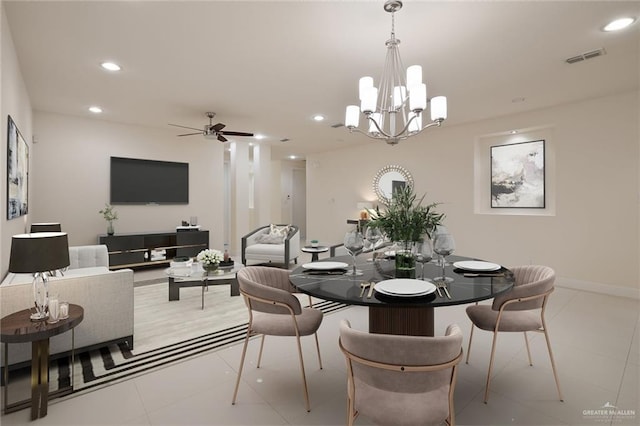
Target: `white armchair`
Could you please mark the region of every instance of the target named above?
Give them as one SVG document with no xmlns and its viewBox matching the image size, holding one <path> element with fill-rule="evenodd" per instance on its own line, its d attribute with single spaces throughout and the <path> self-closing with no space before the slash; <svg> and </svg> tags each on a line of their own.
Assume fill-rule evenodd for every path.
<svg viewBox="0 0 640 426">
<path fill-rule="evenodd" d="M 266 237 L 271 233 L 271 225 L 267 225 L 259 228 L 242 237 L 242 262 L 245 266 L 268 263 L 272 263 L 281 264 L 288 268 L 291 261 L 297 262 L 297 258 L 301 255 L 300 244 L 300 238 L 299 227 L 290 224 L 288 233 L 281 244 Z M 275 225 L 279 227 L 283 227 L 287 225 Z"/>
</svg>

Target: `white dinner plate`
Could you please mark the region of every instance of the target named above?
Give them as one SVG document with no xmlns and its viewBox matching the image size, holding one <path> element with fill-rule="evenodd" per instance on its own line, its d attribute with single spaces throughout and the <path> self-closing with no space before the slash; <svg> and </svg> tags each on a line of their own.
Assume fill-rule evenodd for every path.
<svg viewBox="0 0 640 426">
<path fill-rule="evenodd" d="M 389 279 L 391 280 L 386 280 L 376 283 L 374 287 L 376 291 L 386 295 L 401 297 L 411 297 L 427 295 L 436 291 L 436 287 L 433 283 L 426 281 L 414 279 Z"/>
<path fill-rule="evenodd" d="M 303 264 L 302 266 L 304 269 L 317 270 L 347 269 L 349 265 L 347 263 L 339 262 L 322 261 L 320 262 L 314 262 Z"/>
<path fill-rule="evenodd" d="M 455 268 L 463 269 L 470 271 L 496 271 L 501 269 L 501 265 L 489 262 L 479 261 L 460 261 L 452 263 Z"/>
</svg>

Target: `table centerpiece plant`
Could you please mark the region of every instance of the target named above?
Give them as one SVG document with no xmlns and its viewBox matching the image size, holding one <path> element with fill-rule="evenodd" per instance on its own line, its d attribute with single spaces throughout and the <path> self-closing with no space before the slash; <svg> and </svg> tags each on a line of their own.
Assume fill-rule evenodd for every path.
<svg viewBox="0 0 640 426">
<path fill-rule="evenodd" d="M 113 222 L 118 219 L 118 213 L 114 209 L 114 207 L 109 204 L 105 204 L 105 207 L 98 212 L 103 215 L 103 217 L 107 222 L 107 235 L 114 235 L 114 231 Z"/>
<path fill-rule="evenodd" d="M 415 254 L 413 250 L 417 243 L 423 242 L 425 238 L 430 239 L 437 226 L 442 224 L 445 215 L 435 210 L 439 203 L 423 204 L 426 194 L 419 198 L 415 194 L 412 186 L 407 186 L 395 190 L 385 210 L 381 211 L 379 207 L 369 211 L 371 218 L 367 226 L 380 229 L 388 239 L 396 244 L 397 248 L 395 255 L 396 278 L 415 278 Z"/>
<path fill-rule="evenodd" d="M 213 249 L 204 249 L 197 254 L 196 259 L 202 266 L 204 270 L 208 272 L 215 271 L 218 267 L 223 258 L 223 254 L 221 251 Z"/>
</svg>

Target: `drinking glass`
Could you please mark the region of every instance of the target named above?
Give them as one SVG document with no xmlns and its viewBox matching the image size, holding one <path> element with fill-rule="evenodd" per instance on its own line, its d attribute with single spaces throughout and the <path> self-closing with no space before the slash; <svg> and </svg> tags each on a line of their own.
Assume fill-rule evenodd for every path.
<svg viewBox="0 0 640 426">
<path fill-rule="evenodd" d="M 434 280 L 442 282 L 452 282 L 453 279 L 445 276 L 445 269 L 446 261 L 445 257 L 453 253 L 455 249 L 455 242 L 451 234 L 445 233 L 439 233 L 441 234 L 436 234 L 434 244 L 434 252 L 441 257 L 442 276 L 434 278 Z"/>
<path fill-rule="evenodd" d="M 365 238 L 371 245 L 373 254 L 372 258 L 375 262 L 377 256 L 376 255 L 376 245 L 383 237 L 382 232 L 377 228 L 371 227 L 367 227 L 365 234 Z"/>
<path fill-rule="evenodd" d="M 421 270 L 420 279 L 424 280 L 424 264 L 430 262 L 433 256 L 433 252 L 431 242 L 427 237 L 421 242 L 417 244 L 416 251 L 416 262 L 421 263 Z"/>
<path fill-rule="evenodd" d="M 364 239 L 362 233 L 359 231 L 355 230 L 346 233 L 344 239 L 344 245 L 345 249 L 349 252 L 353 259 L 353 270 L 348 272 L 344 275 L 354 276 L 363 275 L 362 271 L 356 269 L 356 256 L 361 253 L 364 247 Z"/>
</svg>

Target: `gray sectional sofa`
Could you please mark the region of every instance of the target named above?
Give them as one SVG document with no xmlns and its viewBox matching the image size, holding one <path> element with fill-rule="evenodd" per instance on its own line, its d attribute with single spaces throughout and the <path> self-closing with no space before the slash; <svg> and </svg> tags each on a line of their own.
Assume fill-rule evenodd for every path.
<svg viewBox="0 0 640 426">
<path fill-rule="evenodd" d="M 106 343 L 125 342 L 133 349 L 134 319 L 133 271 L 129 269 L 109 271 L 107 247 L 103 245 L 70 247 L 70 267 L 64 272 L 64 276 L 51 277 L 49 283 L 49 294 L 57 294 L 60 300 L 84 307 L 84 319 L 75 329 L 75 350 L 101 346 Z M 2 316 L 30 307 L 33 303 L 32 288 L 32 277 L 28 274 L 15 274 L 9 273 L 0 285 L 0 312 Z M 31 360 L 31 343 L 9 345 L 9 365 L 21 363 Z M 71 347 L 71 333 L 64 333 L 50 339 L 50 352 L 52 356 L 69 351 Z M 0 353 L 4 356 L 4 346 Z"/>
</svg>

